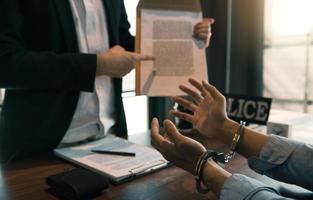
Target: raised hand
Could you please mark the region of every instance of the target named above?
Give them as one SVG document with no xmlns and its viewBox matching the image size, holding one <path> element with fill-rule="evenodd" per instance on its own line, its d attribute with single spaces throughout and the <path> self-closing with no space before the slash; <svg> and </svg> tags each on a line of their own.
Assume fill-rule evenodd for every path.
<svg viewBox="0 0 313 200">
<path fill-rule="evenodd" d="M 197 39 L 202 40 L 205 44 L 206 47 L 208 47 L 210 42 L 210 39 L 212 35 L 211 30 L 211 25 L 215 23 L 214 22 L 215 20 L 211 18 L 204 18 L 201 22 L 197 23 L 194 27 L 194 31 L 193 36 Z"/>
<path fill-rule="evenodd" d="M 170 111 L 170 114 L 177 117 L 192 123 L 197 130 L 204 136 L 212 140 L 212 143 L 217 144 L 218 141 L 222 145 L 223 141 L 230 138 L 229 137 L 226 130 L 224 130 L 225 124 L 230 121 L 227 116 L 226 109 L 226 101 L 224 96 L 214 87 L 208 83 L 204 81 L 201 83 L 194 79 L 189 79 L 189 81 L 196 89 L 196 90 L 186 86 L 182 85 L 180 87 L 181 90 L 190 96 L 191 96 L 194 102 L 190 101 L 178 96 L 172 97 L 173 101 L 181 105 L 187 109 L 193 112 L 193 114 L 184 113 L 179 111 L 173 110 Z M 221 145 L 219 148 L 223 148 Z"/>
</svg>

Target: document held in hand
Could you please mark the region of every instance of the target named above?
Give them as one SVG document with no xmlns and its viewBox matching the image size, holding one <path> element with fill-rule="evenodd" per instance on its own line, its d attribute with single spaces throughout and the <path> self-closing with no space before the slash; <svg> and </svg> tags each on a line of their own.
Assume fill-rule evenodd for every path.
<svg viewBox="0 0 313 200">
<path fill-rule="evenodd" d="M 207 65 L 205 51 L 205 46 L 204 42 L 193 38 L 193 30 L 195 25 L 202 20 L 202 14 L 199 0 L 141 0 L 138 5 L 137 10 L 136 52 L 153 56 L 157 59 L 153 62 L 142 62 L 137 65 L 136 70 L 136 95 L 161 96 L 184 95 L 178 88 L 179 84 L 188 84 L 188 78 L 195 78 L 201 80 L 207 80 Z"/>
<path fill-rule="evenodd" d="M 68 161 L 76 164 L 109 177 L 113 182 L 118 183 L 126 181 L 136 177 L 141 176 L 156 170 L 166 167 L 168 163 L 158 151 L 150 147 L 139 145 L 109 134 L 108 136 L 100 140 L 73 147 L 59 148 L 54 150 L 55 155 Z M 93 150 L 98 150 L 120 152 L 134 152 L 136 156 L 129 156 L 97 153 Z"/>
</svg>

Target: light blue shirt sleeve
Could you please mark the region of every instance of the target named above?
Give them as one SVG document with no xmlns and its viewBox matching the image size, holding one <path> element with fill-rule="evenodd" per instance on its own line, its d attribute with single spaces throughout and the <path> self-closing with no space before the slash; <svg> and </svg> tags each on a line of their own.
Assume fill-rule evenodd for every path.
<svg viewBox="0 0 313 200">
<path fill-rule="evenodd" d="M 248 159 L 249 167 L 259 173 L 263 174 L 280 181 L 297 185 L 312 191 L 313 189 L 313 146 L 299 142 L 293 141 L 289 139 L 277 136 L 269 136 L 268 140 L 262 149 L 259 158 L 253 157 Z M 250 199 L 257 200 L 266 199 L 270 200 L 275 199 L 287 199 L 286 197 L 280 196 L 277 191 L 256 180 L 240 174 L 234 174 L 225 182 L 220 195 L 220 200 L 229 199 L 243 199 L 247 200 Z"/>
<path fill-rule="evenodd" d="M 269 187 L 262 183 L 256 180 L 241 174 L 234 174 L 228 179 L 227 179 L 220 194 L 220 200 L 227 200 L 231 199 L 242 200 L 249 200 L 251 199 L 256 200 L 276 200 L 289 199 L 287 198 L 279 195 L 277 191 L 273 188 Z"/>
<path fill-rule="evenodd" d="M 248 159 L 248 161 L 250 168 L 259 173 L 270 177 L 276 180 L 288 183 L 297 185 L 307 189 L 313 192 L 313 145 L 311 145 L 291 140 L 290 139 L 277 136 L 269 136 L 268 140 L 262 149 L 259 158 L 253 157 Z"/>
</svg>

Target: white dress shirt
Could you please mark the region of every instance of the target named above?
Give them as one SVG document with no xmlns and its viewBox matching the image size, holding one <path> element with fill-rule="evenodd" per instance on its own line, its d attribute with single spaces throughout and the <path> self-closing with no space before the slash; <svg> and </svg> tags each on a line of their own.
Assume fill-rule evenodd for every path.
<svg viewBox="0 0 313 200">
<path fill-rule="evenodd" d="M 91 93 L 81 92 L 75 113 L 69 129 L 60 144 L 65 144 L 77 142 L 92 138 L 94 139 L 104 137 L 110 130 L 115 123 L 114 92 L 112 78 L 105 76 L 101 76 L 95 78 L 95 92 Z M 102 0 L 69 0 L 75 25 L 80 53 L 88 53 L 95 54 L 109 50 L 109 40 L 105 10 Z"/>
</svg>

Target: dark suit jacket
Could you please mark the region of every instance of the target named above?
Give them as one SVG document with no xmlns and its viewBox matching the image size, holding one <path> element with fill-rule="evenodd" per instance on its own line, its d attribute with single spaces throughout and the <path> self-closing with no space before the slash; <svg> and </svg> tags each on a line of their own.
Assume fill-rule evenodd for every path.
<svg viewBox="0 0 313 200">
<path fill-rule="evenodd" d="M 76 107 L 80 91 L 93 92 L 96 67 L 96 55 L 78 53 L 78 45 L 75 28 L 70 7 L 68 0 L 0 0 L 0 88 L 7 89 L 0 120 L 0 160 L 4 161 L 41 152 L 50 151 L 58 145 L 68 129 Z M 127 20 L 123 0 L 103 0 L 107 15 L 109 38 L 111 47 L 118 44 L 131 51 L 133 50 L 134 40 L 128 31 L 130 26 Z M 116 133 L 120 136 L 126 136 L 126 125 L 121 96 L 121 79 L 114 79 L 116 110 L 117 116 Z"/>
</svg>

